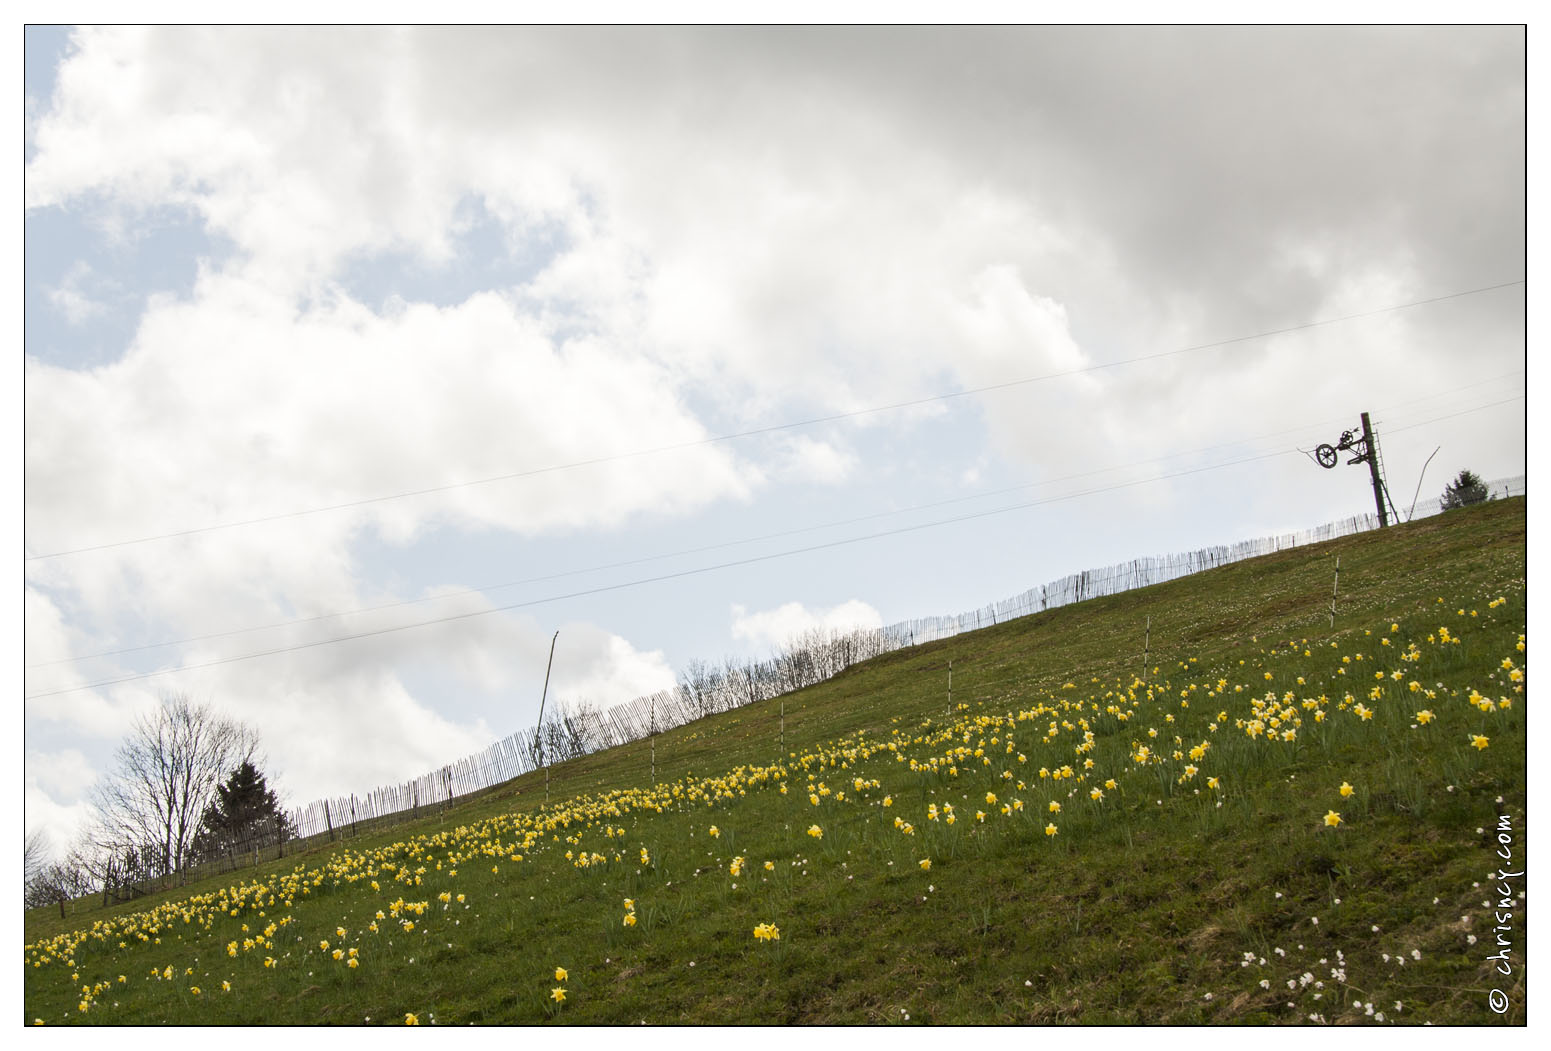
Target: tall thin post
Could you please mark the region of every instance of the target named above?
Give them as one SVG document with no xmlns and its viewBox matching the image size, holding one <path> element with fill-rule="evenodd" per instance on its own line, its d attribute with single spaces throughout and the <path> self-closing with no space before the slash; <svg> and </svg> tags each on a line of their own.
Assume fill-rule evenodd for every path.
<svg viewBox="0 0 1551 1051">
<path fill-rule="evenodd" d="M 656 733 L 655 722 L 655 694 L 653 694 L 649 700 L 650 716 L 651 769 L 651 778 L 654 789 L 656 785 L 655 770 L 655 737 Z"/>
<path fill-rule="evenodd" d="M 780 758 L 784 760 L 786 753 L 784 741 L 784 696 L 780 701 Z"/>
<path fill-rule="evenodd" d="M 1330 607 L 1330 625 L 1333 630 L 1334 617 L 1336 610 L 1336 599 L 1339 581 L 1340 563 L 1339 554 L 1336 560 L 1335 575 L 1333 583 L 1332 596 Z"/>
<path fill-rule="evenodd" d="M 1419 495 L 1420 489 L 1427 467 L 1435 456 L 1437 452 L 1441 450 L 1441 446 L 1438 446 L 1424 463 L 1413 498 L 1413 502 L 1408 512 L 1407 521 L 1410 521 L 1414 514 L 1414 509 Z"/>
<path fill-rule="evenodd" d="M 1379 456 L 1376 440 L 1373 434 L 1368 413 L 1363 411 L 1360 416 L 1367 453 L 1367 458 L 1381 529 L 1389 524 L 1378 460 Z"/>
<path fill-rule="evenodd" d="M 952 688 L 952 663 L 950 659 L 948 663 L 948 716 L 951 721 L 953 711 Z"/>
<path fill-rule="evenodd" d="M 550 676 L 555 646 L 558 636 L 558 629 L 552 638 L 552 643 L 548 663 L 546 667 L 546 676 L 541 699 L 541 706 L 536 731 L 540 763 L 545 769 L 545 798 L 547 804 L 549 797 L 549 771 L 544 755 L 542 724 L 544 709 L 547 698 L 547 688 Z"/>
<path fill-rule="evenodd" d="M 1148 672 L 1148 666 L 1150 659 L 1150 615 L 1147 615 L 1144 637 L 1144 653 L 1143 678 L 1145 682 Z"/>
</svg>

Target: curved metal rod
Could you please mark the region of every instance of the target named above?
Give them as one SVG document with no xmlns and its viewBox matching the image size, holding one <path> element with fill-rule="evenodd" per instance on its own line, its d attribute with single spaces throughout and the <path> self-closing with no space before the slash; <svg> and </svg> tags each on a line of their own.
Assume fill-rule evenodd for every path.
<svg viewBox="0 0 1551 1051">
<path fill-rule="evenodd" d="M 1408 512 L 1407 521 L 1411 520 L 1417 500 L 1422 482 L 1426 470 L 1432 459 L 1442 449 L 1440 444 L 1433 452 L 1424 463 L 1413 498 L 1413 502 Z"/>
</svg>

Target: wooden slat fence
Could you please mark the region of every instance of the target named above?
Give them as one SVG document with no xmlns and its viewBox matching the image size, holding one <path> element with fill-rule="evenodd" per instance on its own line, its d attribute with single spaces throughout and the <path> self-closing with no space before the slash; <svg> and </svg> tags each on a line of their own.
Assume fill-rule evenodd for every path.
<svg viewBox="0 0 1551 1051">
<path fill-rule="evenodd" d="M 550 761 L 629 743 L 731 708 L 771 698 L 825 680 L 854 664 L 885 652 L 948 637 L 1085 600 L 1144 587 L 1251 558 L 1378 528 L 1377 516 L 1366 513 L 1298 532 L 1129 562 L 1073 574 L 958 616 L 920 618 L 873 630 L 844 633 L 808 633 L 768 661 L 686 675 L 678 688 L 627 700 L 600 711 L 557 705 L 556 722 L 546 724 L 543 746 Z M 410 819 L 539 768 L 539 735 L 530 727 L 495 742 L 482 751 L 398 785 L 377 787 L 366 793 L 314 801 L 288 813 L 300 840 L 305 842 L 354 835 Z M 1526 491 L 1525 476 L 1492 482 L 1494 495 L 1520 495 Z M 1439 499 L 1418 503 L 1413 518 L 1439 513 Z M 253 859 L 294 848 L 294 841 L 253 850 Z"/>
</svg>

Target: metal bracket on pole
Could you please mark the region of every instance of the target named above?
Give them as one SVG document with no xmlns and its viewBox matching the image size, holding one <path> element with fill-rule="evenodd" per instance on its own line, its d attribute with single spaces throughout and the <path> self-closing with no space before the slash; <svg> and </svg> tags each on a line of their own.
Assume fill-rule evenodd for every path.
<svg viewBox="0 0 1551 1051">
<path fill-rule="evenodd" d="M 1381 529 L 1389 524 L 1377 449 L 1377 441 L 1372 429 L 1369 414 L 1363 411 L 1360 415 L 1361 426 L 1360 434 L 1351 430 L 1344 431 L 1335 445 L 1321 444 L 1314 450 L 1317 463 L 1328 469 L 1336 467 L 1341 451 L 1352 451 L 1354 455 L 1347 465 L 1368 464 Z"/>
</svg>

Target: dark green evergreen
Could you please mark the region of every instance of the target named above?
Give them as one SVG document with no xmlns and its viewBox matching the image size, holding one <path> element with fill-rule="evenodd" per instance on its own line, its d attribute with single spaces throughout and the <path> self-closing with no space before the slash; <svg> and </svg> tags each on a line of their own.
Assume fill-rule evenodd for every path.
<svg viewBox="0 0 1551 1051">
<path fill-rule="evenodd" d="M 217 790 L 217 798 L 204 812 L 194 843 L 195 856 L 208 860 L 273 844 L 278 840 L 295 837 L 295 830 L 284 813 L 274 792 L 267 785 L 264 775 L 249 761 L 244 761 Z"/>
<path fill-rule="evenodd" d="M 1446 486 L 1441 498 L 1442 509 L 1447 510 L 1484 502 L 1490 498 L 1488 486 L 1478 475 L 1467 469 L 1461 471 L 1457 478 Z"/>
</svg>

